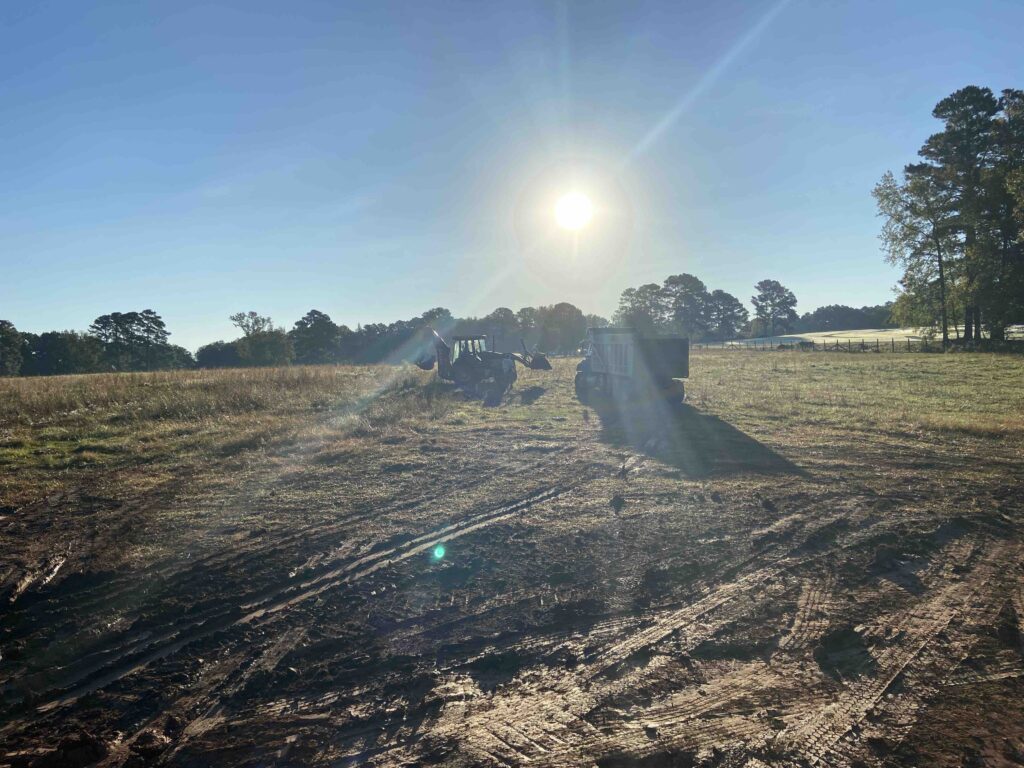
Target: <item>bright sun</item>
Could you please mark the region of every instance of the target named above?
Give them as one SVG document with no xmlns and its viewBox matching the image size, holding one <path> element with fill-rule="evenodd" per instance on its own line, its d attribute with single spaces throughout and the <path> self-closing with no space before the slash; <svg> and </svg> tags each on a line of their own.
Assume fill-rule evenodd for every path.
<svg viewBox="0 0 1024 768">
<path fill-rule="evenodd" d="M 576 231 L 586 227 L 592 218 L 594 212 L 592 203 L 586 195 L 574 191 L 561 196 L 556 203 L 554 212 L 557 223 L 564 229 Z"/>
</svg>

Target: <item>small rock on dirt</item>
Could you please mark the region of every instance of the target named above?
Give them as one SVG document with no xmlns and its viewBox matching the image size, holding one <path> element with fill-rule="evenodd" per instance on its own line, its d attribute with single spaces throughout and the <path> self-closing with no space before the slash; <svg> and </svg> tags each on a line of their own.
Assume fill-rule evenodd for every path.
<svg viewBox="0 0 1024 768">
<path fill-rule="evenodd" d="M 621 511 L 624 507 L 626 503 L 624 499 L 621 495 L 616 494 L 610 501 L 610 505 L 613 510 L 617 513 Z"/>
<path fill-rule="evenodd" d="M 170 739 L 165 735 L 152 730 L 146 730 L 138 736 L 130 746 L 132 752 L 146 759 L 152 759 L 157 757 L 170 743 Z"/>
</svg>

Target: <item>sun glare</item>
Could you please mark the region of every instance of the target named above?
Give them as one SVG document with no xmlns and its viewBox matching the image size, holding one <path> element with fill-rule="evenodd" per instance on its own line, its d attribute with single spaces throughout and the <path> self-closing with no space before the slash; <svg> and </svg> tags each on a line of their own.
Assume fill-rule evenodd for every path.
<svg viewBox="0 0 1024 768">
<path fill-rule="evenodd" d="M 579 192 L 570 192 L 559 198 L 555 207 L 555 217 L 557 222 L 562 228 L 575 231 L 586 227 L 593 217 L 593 205 L 587 196 Z"/>
</svg>

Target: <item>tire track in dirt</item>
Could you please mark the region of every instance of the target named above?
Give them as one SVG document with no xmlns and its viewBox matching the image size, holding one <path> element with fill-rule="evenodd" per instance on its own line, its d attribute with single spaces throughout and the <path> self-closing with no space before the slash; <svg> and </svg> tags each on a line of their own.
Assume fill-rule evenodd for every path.
<svg viewBox="0 0 1024 768">
<path fill-rule="evenodd" d="M 78 682 L 118 659 L 134 654 L 142 654 L 156 643 L 176 643 L 178 638 L 197 631 L 209 634 L 225 628 L 225 615 L 237 613 L 239 597 L 225 597 L 222 589 L 211 590 L 210 585 L 235 580 L 235 572 L 253 572 L 272 579 L 269 585 L 250 593 L 244 602 L 256 606 L 280 594 L 280 577 L 266 570 L 265 563 L 274 563 L 296 546 L 301 549 L 320 548 L 321 556 L 305 556 L 306 566 L 316 557 L 314 568 L 291 567 L 289 579 L 299 575 L 316 578 L 317 572 L 350 554 L 353 545 L 337 547 L 337 535 L 350 534 L 355 523 L 378 519 L 441 502 L 452 494 L 479 488 L 479 480 L 469 477 L 413 499 L 393 503 L 382 509 L 347 516 L 331 524 L 307 526 L 267 535 L 257 546 L 230 546 L 182 565 L 181 561 L 162 563 L 79 588 L 59 591 L 51 598 L 25 608 L 18 623 L 30 632 L 32 628 L 67 625 L 69 611 L 88 618 L 89 627 L 103 626 L 97 614 L 131 595 L 156 593 L 158 602 L 166 586 L 173 584 L 172 594 L 195 594 L 199 605 L 210 604 L 183 615 L 177 607 L 162 626 L 155 625 L 160 614 L 145 613 L 147 627 L 128 635 L 102 636 L 93 641 L 95 650 L 81 648 L 67 661 L 50 661 L 41 672 L 28 672 L 24 663 L 9 666 L 0 682 L 0 694 L 10 702 L 16 690 L 13 680 L 25 684 L 34 692 L 53 689 L 49 679 L 56 673 Z M 562 453 L 571 453 L 576 449 L 570 445 L 525 463 L 528 468 L 548 467 Z M 276 478 L 298 465 L 292 456 L 270 470 Z M 360 549 L 373 551 L 382 542 L 364 542 Z M 163 503 L 160 497 L 144 502 L 143 509 Z M 185 480 L 170 483 L 175 488 Z M 19 639 L 10 634 L 8 641 Z M 223 574 L 217 579 L 215 569 Z"/>
<path fill-rule="evenodd" d="M 414 538 L 399 545 L 360 558 L 340 568 L 334 569 L 300 585 L 301 593 L 262 606 L 238 620 L 236 625 L 263 624 L 274 619 L 281 612 L 328 590 L 355 582 L 380 570 L 426 552 L 438 544 L 457 539 L 521 513 L 541 503 L 552 500 L 572 490 L 569 485 L 540 490 L 517 501 L 486 513 L 473 515 Z M 240 690 L 251 675 L 254 667 L 259 668 L 264 657 L 271 655 L 278 661 L 297 643 L 298 638 L 283 650 L 274 646 L 261 654 L 260 658 L 248 665 L 243 661 L 228 673 L 220 676 L 214 684 L 208 686 L 201 698 L 206 704 L 206 709 L 186 726 L 180 739 L 165 757 L 169 758 L 185 747 L 192 738 L 199 736 L 219 724 L 220 702 Z M 195 708 L 198 697 L 193 692 L 186 699 L 191 707 Z"/>
<path fill-rule="evenodd" d="M 562 486 L 539 491 L 521 500 L 489 512 L 471 516 L 414 538 L 398 546 L 368 555 L 346 565 L 324 573 L 299 585 L 300 593 L 288 597 L 255 604 L 245 604 L 242 608 L 253 609 L 240 619 L 240 623 L 252 623 L 318 595 L 329 589 L 359 580 L 379 570 L 425 552 L 437 545 L 452 541 L 520 513 L 539 503 L 551 500 L 566 493 L 571 488 Z"/>
<path fill-rule="evenodd" d="M 338 534 L 350 531 L 354 524 L 440 502 L 442 498 L 478 487 L 479 483 L 475 478 L 465 478 L 416 498 L 392 503 L 381 509 L 348 515 L 333 523 L 313 523 L 302 527 L 270 531 L 254 546 L 231 545 L 186 562 L 179 559 L 158 563 L 99 583 L 77 588 L 31 607 L 29 614 L 35 616 L 32 625 L 46 624 L 49 617 L 58 622 L 65 620 L 67 604 L 72 603 L 77 611 L 90 614 L 103 607 L 118 604 L 123 598 L 138 592 L 140 583 L 145 583 L 151 591 L 172 583 L 175 591 L 189 591 L 194 580 L 200 590 L 209 579 L 209 571 L 216 568 L 226 573 L 239 571 L 289 553 L 297 544 L 300 549 L 333 545 Z M 348 552 L 329 551 L 324 554 L 307 557 L 304 563 L 293 568 L 294 576 L 309 566 L 320 566 L 339 559 Z M 543 468 L 559 455 L 572 452 L 574 447 L 566 446 L 524 466 L 526 472 Z M 291 460 L 274 468 L 274 477 L 279 477 L 295 467 L 295 460 Z M 146 510 L 163 503 L 162 498 L 146 502 L 134 512 L 135 516 L 144 515 Z M 23 592 L 37 580 L 33 574 L 18 592 Z M 173 483 L 175 487 L 184 484 L 184 480 Z M 264 480 L 261 487 L 273 482 Z"/>
<path fill-rule="evenodd" d="M 607 681 L 604 676 L 625 664 L 633 656 L 675 634 L 680 649 L 693 649 L 726 624 L 756 608 L 757 600 L 741 600 L 796 567 L 821 557 L 821 551 L 802 551 L 807 541 L 824 530 L 831 530 L 845 512 L 835 509 L 830 516 L 814 515 L 815 526 L 808 526 L 805 536 L 794 539 L 771 562 L 710 590 L 704 597 L 686 606 L 648 616 L 647 626 L 615 637 L 582 668 L 549 675 L 537 683 L 528 682 L 480 702 L 452 706 L 432 728 L 442 738 L 452 738 L 468 751 L 469 759 L 499 758 L 502 766 L 534 761 L 554 765 L 576 765 L 583 754 L 589 754 L 589 744 L 600 743 L 604 735 L 587 720 L 587 715 L 616 694 L 633 686 L 647 673 L 643 668 Z M 764 561 L 765 556 L 784 545 L 779 542 L 758 553 L 753 559 Z M 752 564 L 746 556 L 740 563 L 728 562 L 721 567 L 726 571 Z M 874 531 L 867 530 L 852 534 L 854 539 L 870 536 Z M 460 740 L 461 734 L 473 734 L 470 742 Z M 803 519 L 809 519 L 814 511 L 807 508 Z M 636 627 L 632 618 L 625 623 Z M 529 738 L 515 736 L 520 732 Z"/>
<path fill-rule="evenodd" d="M 622 647 L 620 641 L 624 630 L 631 634 L 645 621 L 643 617 L 632 615 L 613 617 L 597 625 L 588 632 L 588 637 L 591 641 L 606 637 L 611 646 L 612 652 L 610 656 L 606 656 L 606 670 L 612 666 L 618 656 L 629 653 L 631 649 Z M 528 749 L 559 751 L 560 735 L 550 729 L 543 735 L 531 733 L 518 736 L 514 734 L 497 735 L 506 745 L 495 749 L 509 749 L 508 744 L 522 740 L 531 745 Z M 653 618 L 654 627 L 659 628 L 655 636 L 647 641 L 652 641 L 673 631 L 667 624 L 681 622 L 678 610 L 658 611 Z M 532 639 L 522 639 L 512 645 L 512 648 L 521 649 L 533 643 L 545 648 L 566 640 L 571 633 L 559 633 L 554 636 L 548 636 Z M 322 701 L 305 701 L 293 700 L 287 708 L 291 711 L 315 712 L 330 707 L 330 701 L 326 699 Z M 593 727 L 580 716 L 569 712 L 549 710 L 548 715 L 558 721 L 561 712 L 563 722 L 588 731 Z M 711 623 L 694 643 L 712 633 L 728 621 L 728 616 L 723 616 L 721 622 Z M 816 524 L 808 527 L 805 531 L 808 537 L 814 535 L 821 527 L 822 520 L 816 516 Z M 451 665 L 449 669 L 462 667 L 473 659 L 464 657 Z M 605 687 L 620 690 L 622 686 L 612 683 L 606 683 Z M 712 603 L 706 603 L 697 608 L 697 612 L 702 608 L 711 609 Z M 453 524 L 464 528 L 467 524 L 463 521 Z M 736 562 L 731 562 L 728 569 L 736 568 Z M 646 622 L 651 623 L 651 616 L 647 616 Z M 802 541 L 794 542 L 799 548 Z M 581 711 L 586 711 L 590 707 L 584 707 Z M 410 541 L 407 546 L 416 544 Z M 354 562 L 347 567 L 356 566 Z M 416 546 L 422 549 L 422 543 Z M 418 631 L 426 631 L 422 627 Z M 545 746 L 546 741 L 552 742 Z M 686 609 L 692 613 L 692 608 Z M 485 655 L 486 649 L 480 655 Z"/>
<path fill-rule="evenodd" d="M 633 722 L 623 722 L 609 735 L 587 746 L 584 754 L 599 755 L 604 752 L 636 759 L 705 743 L 751 742 L 764 748 L 776 733 L 780 720 L 814 721 L 823 712 L 832 712 L 834 705 L 829 699 L 804 704 L 809 692 L 800 688 L 798 676 L 787 677 L 785 666 L 757 667 L 756 671 L 745 669 L 709 681 L 705 686 L 671 696 L 663 703 L 649 708 L 636 717 L 644 726 L 641 731 Z M 936 568 L 936 579 L 951 578 L 954 571 L 964 565 L 974 552 L 974 541 L 955 542 L 940 560 L 942 566 Z M 787 688 L 798 704 L 788 711 L 779 711 L 775 717 L 757 716 L 757 708 L 778 701 Z M 581 755 L 571 753 L 563 756 L 549 756 L 539 762 L 546 765 L 573 765 Z M 973 574 L 976 588 L 981 589 L 999 565 L 994 564 Z M 798 748 L 785 750 L 789 755 L 813 762 L 822 756 Z M 889 618 L 888 624 L 903 622 L 916 614 L 915 607 Z M 896 672 L 886 681 L 864 684 L 869 691 L 886 690 Z M 974 592 L 961 596 L 963 605 L 969 605 Z M 944 586 L 935 600 L 942 601 L 950 588 Z M 710 712 L 717 712 L 710 721 L 699 719 Z M 932 626 L 928 637 L 934 637 L 938 630 Z M 850 730 L 850 723 L 833 743 Z M 636 681 L 630 681 L 626 688 L 636 688 Z M 920 647 L 911 643 L 911 652 Z M 652 740 L 651 731 L 658 737 Z"/>
<path fill-rule="evenodd" d="M 48 691 L 65 691 L 36 707 L 39 712 L 45 713 L 66 705 L 137 671 L 193 642 L 236 625 L 247 625 L 266 620 L 273 615 L 330 589 L 360 580 L 383 568 L 423 553 L 439 543 L 454 540 L 523 512 L 536 505 L 553 499 L 569 491 L 570 487 L 561 486 L 539 490 L 510 504 L 465 517 L 400 544 L 377 551 L 339 568 L 332 569 L 298 585 L 289 583 L 281 586 L 272 597 L 257 604 L 230 605 L 217 616 L 191 622 L 179 629 L 155 635 L 151 642 L 132 646 L 126 653 L 116 653 L 109 660 L 80 669 L 70 677 L 49 686 Z M 253 610 L 245 612 L 246 605 Z"/>
<path fill-rule="evenodd" d="M 186 567 L 162 566 L 126 575 L 120 578 L 122 588 L 113 590 L 104 601 L 100 593 L 102 586 L 93 587 L 85 591 L 97 593 L 95 598 L 81 602 L 79 591 L 63 594 L 40 616 L 31 614 L 35 624 L 46 624 L 45 617 L 52 615 L 51 624 L 66 621 L 64 614 L 67 602 L 73 602 L 76 609 L 88 615 L 94 611 L 93 605 L 103 602 L 114 604 L 129 591 L 138 591 L 140 583 L 145 583 L 148 590 L 157 591 L 173 578 L 175 592 L 199 594 L 209 591 L 209 583 L 216 580 L 206 568 L 218 565 L 225 576 L 232 571 L 248 569 L 251 564 L 269 560 L 288 549 L 289 542 L 318 547 L 336 545 L 318 560 L 317 566 L 321 567 L 343 558 L 355 545 L 339 546 L 333 537 L 361 521 L 414 508 L 419 505 L 439 502 L 440 494 L 428 494 L 414 501 L 400 503 L 382 511 L 349 516 L 337 523 L 319 528 L 311 525 L 281 539 L 274 539 L 267 545 L 240 551 L 236 546 L 190 562 Z M 220 597 L 213 600 L 213 605 L 202 610 L 189 612 L 186 616 L 176 615 L 160 629 L 148 628 L 126 636 L 122 634 L 103 644 L 96 650 L 79 653 L 66 667 L 47 672 L 63 670 L 68 675 L 78 674 L 80 678 L 98 670 L 115 659 L 139 652 L 150 646 L 171 640 L 237 608 L 236 601 Z M 252 603 L 279 593 L 280 583 L 250 594 L 245 599 Z M 35 675 L 26 674 L 24 669 L 12 668 L 5 679 L 22 678 L 29 682 L 40 679 Z M 377 544 L 363 542 L 362 550 L 371 549 Z M 294 570 L 287 574 L 292 579 L 298 573 Z M 75 673 L 76 667 L 87 671 Z"/>
<path fill-rule="evenodd" d="M 826 633 L 829 622 L 829 612 L 831 601 L 831 594 L 835 584 L 835 576 L 829 572 L 821 581 L 808 579 L 804 581 L 793 622 L 788 632 L 778 643 L 778 649 L 784 651 L 795 651 L 808 647 Z"/>
<path fill-rule="evenodd" d="M 1008 604 L 1013 604 L 1021 589 L 1012 567 L 1016 555 L 1006 543 L 1004 551 L 992 554 L 990 565 L 982 564 L 988 571 L 987 579 L 976 585 L 974 593 L 967 596 L 949 625 L 900 673 L 898 690 L 887 690 L 884 697 L 855 728 L 847 732 L 833 749 L 833 753 L 849 764 L 881 764 L 885 752 L 902 743 L 930 702 L 949 686 L 974 685 L 1024 675 L 1020 650 L 1010 652 L 983 671 L 964 669 L 964 664 L 983 635 L 994 626 L 1002 609 Z M 823 758 L 823 762 L 835 762 L 830 753 Z"/>
<path fill-rule="evenodd" d="M 909 675 L 934 663 L 940 668 L 926 675 L 933 685 L 941 680 L 970 650 L 963 642 L 952 644 L 958 650 L 954 653 L 931 652 L 930 647 L 940 634 L 951 630 L 963 634 L 963 627 L 950 627 L 961 614 L 981 625 L 991 621 L 1004 599 L 993 596 L 992 585 L 998 583 L 999 575 L 1016 553 L 1007 543 L 999 543 L 983 556 L 983 560 L 961 579 L 957 574 L 974 552 L 974 547 L 954 546 L 952 556 L 944 562 L 939 578 L 945 582 L 938 586 L 936 592 L 906 609 L 886 617 L 885 623 L 901 632 L 895 642 L 873 655 L 877 672 L 850 681 L 845 692 L 838 700 L 827 703 L 811 716 L 780 733 L 776 741 L 783 750 L 811 763 L 828 762 L 828 757 L 853 730 L 860 727 L 871 713 L 891 705 L 884 702 L 897 678 Z M 918 686 L 925 688 L 923 679 Z"/>
<path fill-rule="evenodd" d="M 614 744 L 618 731 L 606 741 L 590 732 L 587 716 L 623 690 L 640 690 L 649 670 L 642 668 L 610 683 L 601 678 L 639 652 L 674 634 L 679 650 L 691 649 L 714 634 L 720 627 L 755 609 L 760 602 L 755 598 L 744 603 L 738 598 L 757 593 L 782 574 L 829 554 L 835 554 L 836 549 L 800 553 L 803 541 L 773 562 L 720 586 L 694 604 L 658 616 L 649 625 L 609 644 L 585 669 L 548 677 L 541 683 L 524 682 L 514 689 L 479 703 L 454 707 L 452 715 L 434 724 L 437 731 L 460 743 L 459 734 L 472 733 L 471 740 L 461 742 L 469 757 L 499 756 L 502 764 L 512 765 L 528 761 L 552 765 L 574 765 L 585 755 L 594 755 L 592 744 Z M 721 694 L 701 695 L 700 712 L 726 705 L 732 698 L 753 695 L 761 686 L 757 678 L 746 678 L 746 687 L 738 683 Z M 940 558 L 942 573 L 951 570 L 950 559 L 962 566 L 974 551 L 974 541 L 956 540 Z M 879 533 L 873 526 L 854 532 L 837 549 L 848 549 L 870 540 Z M 686 711 L 666 709 L 662 716 L 666 722 L 693 719 Z M 749 733 L 760 733 L 765 741 L 778 729 L 759 725 Z M 527 731 L 529 739 L 511 739 L 509 728 L 513 723 L 517 732 Z M 833 523 L 828 520 L 808 533 L 805 541 Z M 674 747 L 674 742 L 659 739 L 658 750 Z M 697 722 L 694 727 L 702 728 L 707 725 Z M 680 737 L 690 732 L 681 728 Z M 551 726 L 562 722 L 562 729 Z"/>
</svg>

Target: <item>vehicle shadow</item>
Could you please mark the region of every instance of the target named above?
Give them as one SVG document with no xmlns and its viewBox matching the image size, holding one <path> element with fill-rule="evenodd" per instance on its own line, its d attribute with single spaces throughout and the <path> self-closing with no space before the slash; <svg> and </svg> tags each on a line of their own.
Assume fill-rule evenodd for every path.
<svg viewBox="0 0 1024 768">
<path fill-rule="evenodd" d="M 546 388 L 535 385 L 522 390 L 519 394 L 521 404 L 526 405 L 532 405 L 539 398 L 547 392 Z"/>
<path fill-rule="evenodd" d="M 608 444 L 620 447 L 629 447 L 675 467 L 691 478 L 704 478 L 719 475 L 751 473 L 805 475 L 805 472 L 779 453 L 714 415 L 702 413 L 688 404 L 663 401 L 639 402 L 633 403 L 606 400 L 592 404 L 601 422 L 601 439 Z"/>
</svg>

